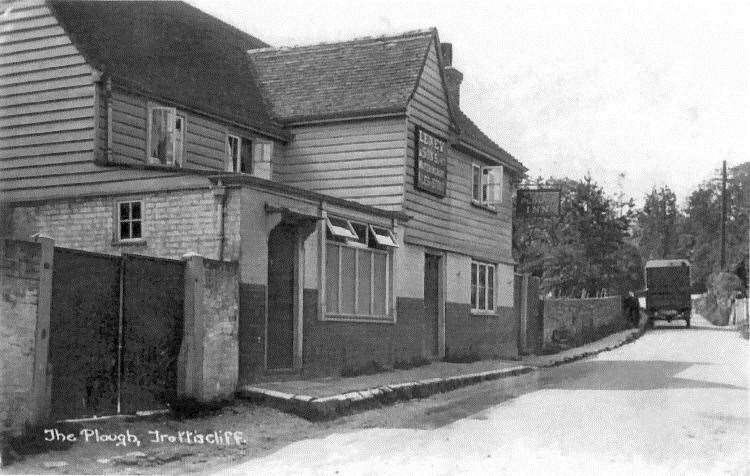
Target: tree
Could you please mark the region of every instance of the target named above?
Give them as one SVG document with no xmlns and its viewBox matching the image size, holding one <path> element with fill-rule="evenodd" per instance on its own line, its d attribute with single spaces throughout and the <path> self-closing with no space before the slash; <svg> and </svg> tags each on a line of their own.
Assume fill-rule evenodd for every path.
<svg viewBox="0 0 750 476">
<path fill-rule="evenodd" d="M 716 180 L 703 182 L 688 198 L 677 251 L 691 261 L 693 272 L 693 282 L 705 285 L 710 274 L 720 271 L 721 227 L 721 183 Z M 750 191 L 750 162 L 729 169 L 727 184 L 726 259 L 727 266 L 730 271 L 745 258 L 748 253 L 748 218 L 746 196 Z"/>
<path fill-rule="evenodd" d="M 640 261 L 637 249 L 627 242 L 629 235 L 629 226 L 635 217 L 632 200 L 627 202 L 622 213 L 612 199 L 606 196 L 600 186 L 588 176 L 579 181 L 566 178 L 535 179 L 534 185 L 561 188 L 561 215 L 553 217 L 518 219 L 514 237 L 514 248 L 521 272 L 531 273 L 542 278 L 542 291 L 564 296 L 596 295 L 602 290 L 621 293 L 640 287 L 641 278 Z"/>
<path fill-rule="evenodd" d="M 638 234 L 637 239 L 643 261 L 650 259 L 662 259 L 678 257 L 678 225 L 682 220 L 682 216 L 677 207 L 677 199 L 675 193 L 666 185 L 659 189 L 654 188 L 645 198 L 643 209 L 637 213 Z"/>
</svg>

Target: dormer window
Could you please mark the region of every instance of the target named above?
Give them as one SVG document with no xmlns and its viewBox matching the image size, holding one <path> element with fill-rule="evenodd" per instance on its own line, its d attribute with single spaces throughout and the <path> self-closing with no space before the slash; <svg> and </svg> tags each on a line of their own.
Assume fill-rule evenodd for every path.
<svg viewBox="0 0 750 476">
<path fill-rule="evenodd" d="M 175 108 L 154 106 L 149 108 L 148 123 L 148 163 L 182 167 L 183 161 L 184 139 L 185 122 L 183 117 L 177 115 Z"/>
</svg>

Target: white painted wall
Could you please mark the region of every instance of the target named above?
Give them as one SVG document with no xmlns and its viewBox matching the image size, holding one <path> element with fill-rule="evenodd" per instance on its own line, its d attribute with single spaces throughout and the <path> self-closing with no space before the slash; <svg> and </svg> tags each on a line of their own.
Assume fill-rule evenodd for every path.
<svg viewBox="0 0 750 476">
<path fill-rule="evenodd" d="M 497 265 L 497 284 L 498 288 L 497 293 L 497 306 L 506 307 L 514 307 L 514 269 L 512 265 L 509 265 L 501 263 Z"/>
<path fill-rule="evenodd" d="M 424 248 L 417 246 L 403 244 L 403 229 L 397 230 L 397 238 L 400 246 L 395 253 L 394 262 L 394 268 L 396 271 L 394 274 L 394 291 L 396 297 L 405 297 L 422 299 L 424 295 Z"/>
<path fill-rule="evenodd" d="M 447 289 L 446 298 L 447 302 L 470 304 L 470 298 L 471 258 L 467 256 L 453 253 L 447 253 L 446 266 L 447 264 Z"/>
</svg>

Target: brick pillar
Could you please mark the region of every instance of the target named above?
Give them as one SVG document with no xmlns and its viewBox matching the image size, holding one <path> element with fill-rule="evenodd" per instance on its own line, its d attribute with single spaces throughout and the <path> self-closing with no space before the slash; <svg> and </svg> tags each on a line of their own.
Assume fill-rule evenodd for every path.
<svg viewBox="0 0 750 476">
<path fill-rule="evenodd" d="M 178 359 L 178 392 L 181 396 L 192 397 L 199 400 L 203 400 L 203 369 L 205 324 L 203 306 L 203 291 L 205 283 L 205 275 L 202 256 L 192 253 L 182 256 L 185 263 L 184 315 L 183 338 Z"/>
<path fill-rule="evenodd" d="M 31 394 L 32 400 L 32 406 L 31 411 L 32 423 L 40 424 L 48 420 L 50 416 L 51 396 L 51 384 L 48 371 L 48 359 L 49 337 L 54 247 L 54 240 L 46 236 L 36 234 L 35 241 L 41 245 L 41 251 L 39 267 L 39 282 L 37 308 L 37 319 L 35 333 L 34 364 L 32 390 Z"/>
</svg>

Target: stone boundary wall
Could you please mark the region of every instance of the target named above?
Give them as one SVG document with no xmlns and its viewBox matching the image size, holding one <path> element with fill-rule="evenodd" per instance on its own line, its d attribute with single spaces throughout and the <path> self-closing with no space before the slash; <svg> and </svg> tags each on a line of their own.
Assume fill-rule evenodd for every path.
<svg viewBox="0 0 750 476">
<path fill-rule="evenodd" d="M 628 325 L 622 311 L 622 300 L 620 296 L 610 296 L 612 297 L 581 299 L 544 299 L 543 347 L 558 346 L 573 346 L 589 342 L 609 333 L 623 329 Z"/>
<path fill-rule="evenodd" d="M 35 337 L 39 288 L 39 265 L 41 254 L 41 244 L 10 240 L 0 240 L 0 427 L 11 428 L 22 426 L 31 416 L 32 410 L 29 406 L 33 380 Z"/>
</svg>

